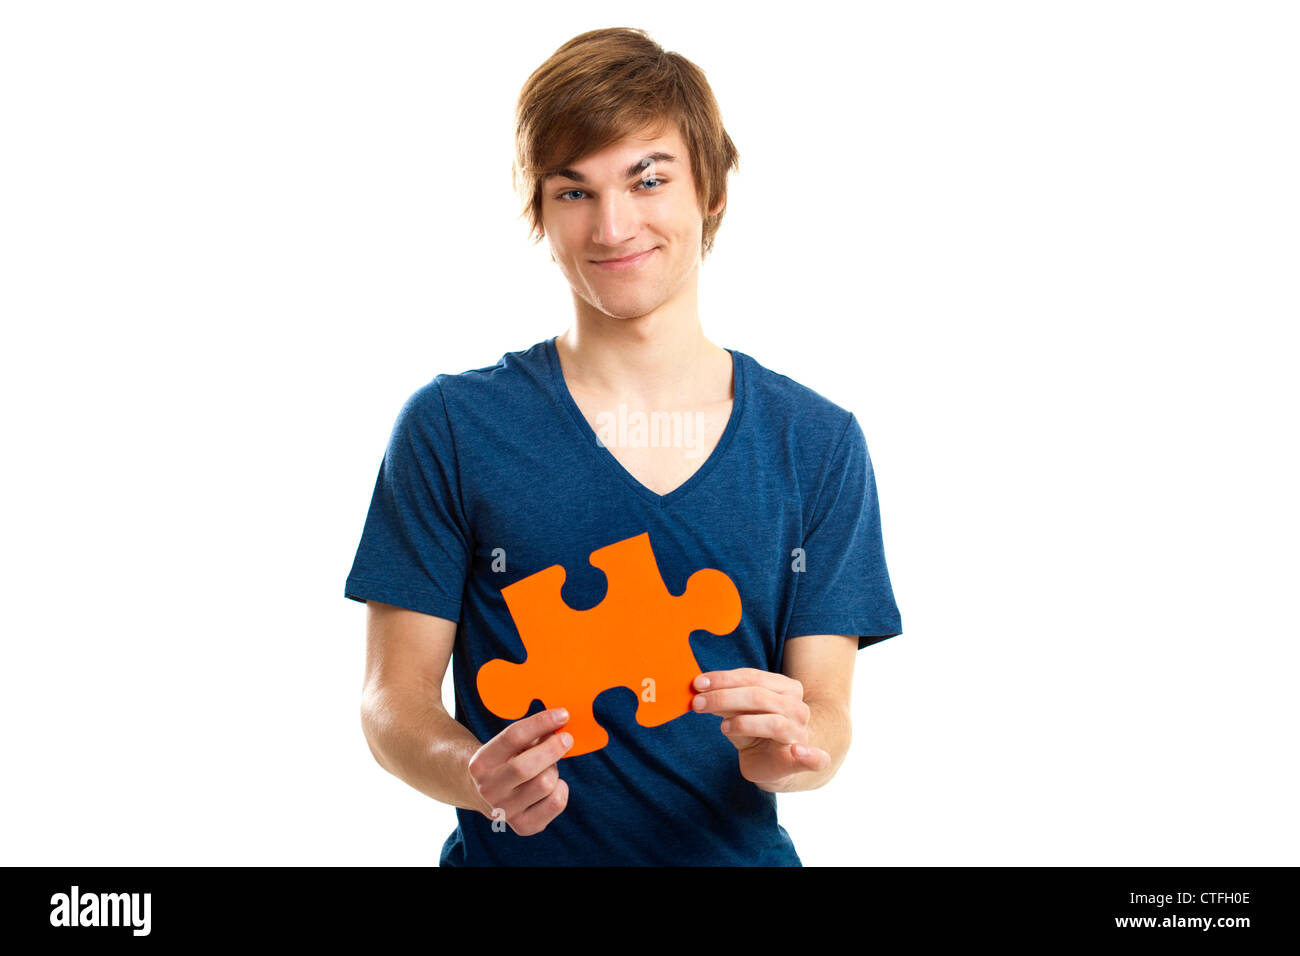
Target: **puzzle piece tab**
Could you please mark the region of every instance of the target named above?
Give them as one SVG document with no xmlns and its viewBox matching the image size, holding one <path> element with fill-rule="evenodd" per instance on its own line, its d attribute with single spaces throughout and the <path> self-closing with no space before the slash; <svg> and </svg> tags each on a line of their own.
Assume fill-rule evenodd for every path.
<svg viewBox="0 0 1300 956">
<path fill-rule="evenodd" d="M 690 684 L 701 671 L 690 648 L 689 635 L 698 629 L 725 636 L 737 627 L 743 614 L 739 594 L 732 580 L 718 569 L 700 569 L 689 577 L 683 596 L 673 596 L 664 585 L 650 543 L 648 532 L 596 549 L 589 562 L 607 575 L 605 600 L 592 609 L 575 612 L 560 596 L 567 575 L 562 565 L 552 565 L 501 590 L 526 649 L 526 660 L 518 664 L 502 659 L 489 660 L 477 672 L 477 688 L 485 707 L 502 718 L 513 719 L 524 717 L 533 699 L 540 699 L 547 708 L 564 707 L 571 716 L 564 728 L 575 741 L 565 757 L 572 757 L 598 750 L 608 744 L 608 734 L 593 717 L 594 698 L 607 688 L 629 687 L 638 698 L 637 721 L 643 726 L 656 727 L 688 712 L 694 692 Z"/>
</svg>

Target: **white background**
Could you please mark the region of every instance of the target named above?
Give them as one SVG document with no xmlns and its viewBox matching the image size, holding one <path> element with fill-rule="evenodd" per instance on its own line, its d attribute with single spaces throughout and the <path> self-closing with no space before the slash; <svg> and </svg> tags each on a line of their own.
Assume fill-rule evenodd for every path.
<svg viewBox="0 0 1300 956">
<path fill-rule="evenodd" d="M 570 36 L 602 26 L 637 26 L 706 70 L 742 158 L 715 250 L 700 276 L 704 332 L 856 412 L 876 467 L 886 548 L 905 633 L 857 654 L 852 751 L 824 789 L 779 797 L 780 815 L 806 864 L 1292 865 L 1297 864 L 1296 361 L 1300 203 L 1300 36 L 1294 4 L 1237 2 L 948 2 L 651 5 L 220 2 L 7 3 L 0 7 L 0 283 L 3 410 L 3 864 L 434 864 L 455 815 L 376 765 L 359 727 L 365 607 L 342 596 L 386 440 L 405 397 L 438 373 L 478 368 L 567 328 L 572 299 L 545 246 L 530 246 L 509 177 L 514 100 L 526 76 Z"/>
</svg>

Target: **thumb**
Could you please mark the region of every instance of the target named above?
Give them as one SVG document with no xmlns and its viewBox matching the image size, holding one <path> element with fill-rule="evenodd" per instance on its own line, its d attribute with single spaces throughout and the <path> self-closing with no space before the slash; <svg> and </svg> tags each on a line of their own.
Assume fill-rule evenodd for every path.
<svg viewBox="0 0 1300 956">
<path fill-rule="evenodd" d="M 830 764 L 830 754 L 820 748 L 797 744 L 791 744 L 790 756 L 794 763 L 806 769 L 818 770 L 823 769 Z"/>
</svg>

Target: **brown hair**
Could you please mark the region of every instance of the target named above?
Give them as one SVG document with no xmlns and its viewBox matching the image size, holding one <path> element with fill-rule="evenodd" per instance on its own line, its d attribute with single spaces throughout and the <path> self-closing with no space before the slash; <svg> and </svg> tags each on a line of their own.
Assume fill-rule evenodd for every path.
<svg viewBox="0 0 1300 956">
<path fill-rule="evenodd" d="M 568 166 L 633 134 L 663 131 L 667 124 L 675 124 L 687 147 L 702 217 L 702 258 L 708 255 L 726 207 L 711 217 L 707 211 L 725 199 L 728 171 L 739 166 L 738 152 L 722 124 L 720 110 L 703 71 L 678 53 L 666 52 L 641 29 L 609 28 L 584 32 L 562 45 L 524 83 L 515 110 L 515 153 L 511 179 L 525 206 L 520 218 L 527 217 L 534 243 L 543 239 L 541 176 Z"/>
</svg>

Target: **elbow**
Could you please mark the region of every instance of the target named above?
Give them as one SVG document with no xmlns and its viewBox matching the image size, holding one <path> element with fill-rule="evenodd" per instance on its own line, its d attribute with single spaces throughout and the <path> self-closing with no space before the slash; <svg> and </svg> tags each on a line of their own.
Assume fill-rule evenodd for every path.
<svg viewBox="0 0 1300 956">
<path fill-rule="evenodd" d="M 360 708 L 360 715 L 363 735 L 374 760 L 385 770 L 389 770 L 381 745 L 381 730 L 384 725 L 382 695 L 376 690 L 368 686 L 363 692 Z"/>
</svg>

